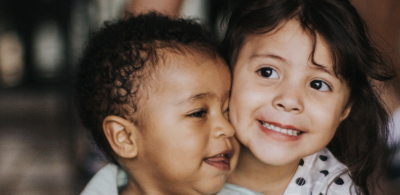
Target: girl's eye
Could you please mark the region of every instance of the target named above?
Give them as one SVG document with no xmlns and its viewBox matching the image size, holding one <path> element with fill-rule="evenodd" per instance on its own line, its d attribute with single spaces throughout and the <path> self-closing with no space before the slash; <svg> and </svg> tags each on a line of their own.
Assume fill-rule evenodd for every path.
<svg viewBox="0 0 400 195">
<path fill-rule="evenodd" d="M 197 111 L 190 114 L 187 116 L 193 117 L 204 118 L 206 116 L 207 112 L 206 110 L 199 110 L 201 111 Z"/>
<path fill-rule="evenodd" d="M 320 80 L 315 80 L 310 83 L 310 87 L 316 89 L 320 91 L 331 91 L 331 87 L 325 82 Z"/>
<path fill-rule="evenodd" d="M 278 74 L 277 73 L 273 68 L 268 67 L 264 67 L 262 68 L 261 68 L 258 70 L 257 71 L 260 76 L 263 77 L 267 78 L 272 79 L 278 78 Z"/>
</svg>

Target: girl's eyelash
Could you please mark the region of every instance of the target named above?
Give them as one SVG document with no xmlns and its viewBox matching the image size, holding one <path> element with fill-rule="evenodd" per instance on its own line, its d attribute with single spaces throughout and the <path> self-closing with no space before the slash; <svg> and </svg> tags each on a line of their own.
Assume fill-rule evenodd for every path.
<svg viewBox="0 0 400 195">
<path fill-rule="evenodd" d="M 332 91 L 332 87 L 331 86 L 328 82 L 321 80 L 313 80 L 312 82 L 311 80 L 310 87 L 311 87 L 315 89 L 319 90 L 325 86 L 321 85 L 320 85 L 316 83 L 321 83 L 326 85 L 328 89 L 326 90 L 321 90 L 324 91 Z"/>
<path fill-rule="evenodd" d="M 273 79 L 278 78 L 278 74 L 276 70 L 274 68 L 267 66 L 266 67 L 262 67 L 260 68 L 256 71 L 258 75 L 264 78 L 266 78 Z"/>
</svg>

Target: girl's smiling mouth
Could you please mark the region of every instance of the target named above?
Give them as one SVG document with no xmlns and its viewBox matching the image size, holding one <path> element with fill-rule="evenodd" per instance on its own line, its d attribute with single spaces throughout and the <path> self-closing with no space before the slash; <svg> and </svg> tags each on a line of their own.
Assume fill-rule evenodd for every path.
<svg viewBox="0 0 400 195">
<path fill-rule="evenodd" d="M 278 141 L 295 141 L 299 139 L 300 139 L 301 135 L 305 133 L 305 132 L 300 130 L 293 126 L 287 125 L 283 125 L 278 123 L 270 122 L 263 121 L 259 120 L 260 127 L 262 131 L 263 132 L 268 136 Z"/>
<path fill-rule="evenodd" d="M 288 135 L 293 136 L 297 136 L 303 133 L 302 131 L 296 129 L 295 127 L 291 126 L 283 126 L 277 123 L 268 122 L 260 121 L 261 125 L 266 128 L 274 131 L 282 133 Z"/>
</svg>

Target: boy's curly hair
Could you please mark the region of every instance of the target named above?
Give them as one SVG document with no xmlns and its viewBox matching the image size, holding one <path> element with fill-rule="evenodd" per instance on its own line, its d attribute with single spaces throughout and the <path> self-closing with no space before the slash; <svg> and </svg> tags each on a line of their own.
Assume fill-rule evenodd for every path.
<svg viewBox="0 0 400 195">
<path fill-rule="evenodd" d="M 183 55 L 192 52 L 198 53 L 213 59 L 217 57 L 217 41 L 209 29 L 194 20 L 171 18 L 151 11 L 152 13 L 138 15 L 114 22 L 105 22 L 103 28 L 91 35 L 87 46 L 77 67 L 74 96 L 75 105 L 85 128 L 89 129 L 97 146 L 104 151 L 110 161 L 117 163 L 113 156 L 114 154 L 103 132 L 102 125 L 104 118 L 109 115 L 119 116 L 131 121 L 135 124 L 139 122 L 135 116 L 139 107 L 138 102 L 149 78 L 154 72 L 157 65 L 166 52 L 171 52 Z"/>
</svg>

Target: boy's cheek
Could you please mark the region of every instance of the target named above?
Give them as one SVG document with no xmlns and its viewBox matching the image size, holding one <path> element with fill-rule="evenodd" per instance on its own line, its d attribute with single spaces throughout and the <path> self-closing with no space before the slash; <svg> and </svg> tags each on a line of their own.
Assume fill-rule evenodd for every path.
<svg viewBox="0 0 400 195">
<path fill-rule="evenodd" d="M 237 164 L 238 159 L 240 151 L 240 144 L 236 138 L 235 136 L 230 138 L 231 143 L 234 150 L 234 154 L 231 159 L 230 162 L 230 168 L 231 170 L 230 169 L 231 173 L 235 168 Z"/>
</svg>

